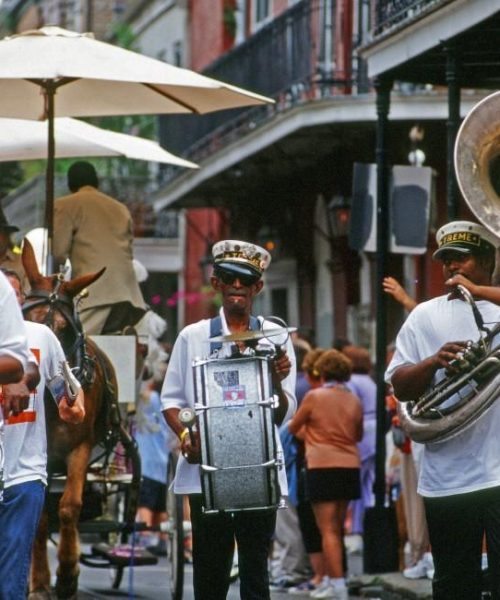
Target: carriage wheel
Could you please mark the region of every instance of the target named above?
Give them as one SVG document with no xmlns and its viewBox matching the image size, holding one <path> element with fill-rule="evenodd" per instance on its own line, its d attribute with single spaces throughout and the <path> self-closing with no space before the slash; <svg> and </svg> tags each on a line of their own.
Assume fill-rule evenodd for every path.
<svg viewBox="0 0 500 600">
<path fill-rule="evenodd" d="M 167 504 L 166 508 L 168 517 L 169 529 L 168 560 L 170 563 L 170 583 L 172 600 L 182 600 L 183 593 L 184 573 L 184 539 L 183 522 L 184 518 L 183 501 L 183 496 L 174 494 L 170 488 L 174 477 L 177 463 L 177 455 L 172 451 L 169 456 L 167 471 Z"/>
</svg>

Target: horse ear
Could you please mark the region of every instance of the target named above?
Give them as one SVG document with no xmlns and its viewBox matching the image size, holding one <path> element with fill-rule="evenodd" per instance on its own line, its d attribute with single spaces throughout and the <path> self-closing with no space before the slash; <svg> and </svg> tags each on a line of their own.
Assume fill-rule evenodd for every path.
<svg viewBox="0 0 500 600">
<path fill-rule="evenodd" d="M 23 241 L 22 256 L 22 261 L 25 272 L 28 279 L 33 288 L 33 283 L 38 281 L 43 278 L 39 270 L 34 250 L 29 240 L 25 237 Z"/>
<path fill-rule="evenodd" d="M 73 297 L 100 278 L 107 268 L 105 267 L 96 273 L 83 275 L 66 282 L 64 282 L 64 290 L 69 296 Z"/>
</svg>

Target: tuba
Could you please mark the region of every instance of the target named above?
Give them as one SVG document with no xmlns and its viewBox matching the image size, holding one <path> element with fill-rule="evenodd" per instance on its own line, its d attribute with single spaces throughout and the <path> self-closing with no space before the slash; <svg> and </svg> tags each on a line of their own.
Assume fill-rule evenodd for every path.
<svg viewBox="0 0 500 600">
<path fill-rule="evenodd" d="M 425 443 L 436 443 L 445 441 L 467 429 L 486 413 L 500 395 L 500 344 L 494 341 L 500 332 L 500 323 L 491 329 L 486 328 L 470 293 L 462 286 L 457 286 L 465 301 L 471 306 L 479 332 L 479 339 L 475 343 L 469 342 L 467 348 L 455 363 L 453 373 L 447 376 L 415 401 L 398 403 L 398 411 L 402 428 L 413 441 Z M 459 187 L 467 204 L 482 225 L 500 238 L 500 92 L 495 92 L 482 100 L 472 109 L 464 120 L 458 132 L 454 150 L 455 170 Z"/>
</svg>

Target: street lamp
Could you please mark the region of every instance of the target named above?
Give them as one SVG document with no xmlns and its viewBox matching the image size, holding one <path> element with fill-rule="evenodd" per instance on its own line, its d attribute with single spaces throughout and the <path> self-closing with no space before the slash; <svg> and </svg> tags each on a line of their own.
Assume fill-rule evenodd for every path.
<svg viewBox="0 0 500 600">
<path fill-rule="evenodd" d="M 351 209 L 350 200 L 342 195 L 334 195 L 328 204 L 328 213 L 331 235 L 333 239 L 347 237 L 349 232 L 350 214 Z"/>
</svg>

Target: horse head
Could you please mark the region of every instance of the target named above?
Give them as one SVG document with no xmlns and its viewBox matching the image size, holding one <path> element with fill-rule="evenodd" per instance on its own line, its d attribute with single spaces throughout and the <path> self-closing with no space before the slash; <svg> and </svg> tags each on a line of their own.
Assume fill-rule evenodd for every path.
<svg viewBox="0 0 500 600">
<path fill-rule="evenodd" d="M 22 253 L 22 260 L 25 272 L 31 288 L 27 295 L 23 310 L 28 320 L 48 325 L 58 337 L 71 323 L 81 330 L 76 312 L 75 299 L 86 295 L 85 289 L 102 276 L 106 268 L 104 268 L 97 272 L 80 276 L 66 281 L 62 273 L 45 276 L 40 273 L 33 248 L 29 241 L 25 238 Z"/>
</svg>

